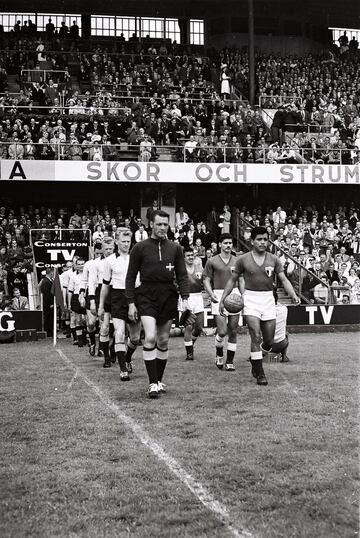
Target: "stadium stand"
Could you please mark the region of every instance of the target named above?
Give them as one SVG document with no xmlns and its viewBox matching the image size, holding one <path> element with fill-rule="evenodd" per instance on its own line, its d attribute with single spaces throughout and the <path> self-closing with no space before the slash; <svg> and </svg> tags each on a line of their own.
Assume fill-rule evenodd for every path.
<svg viewBox="0 0 360 538">
<path fill-rule="evenodd" d="M 0 57 L 0 129 L 1 157 L 10 159 L 119 160 L 200 162 L 356 164 L 360 162 L 360 135 L 359 54 L 357 48 L 329 50 L 317 55 L 294 56 L 264 55 L 259 51 L 256 56 L 257 92 L 258 105 L 252 108 L 247 101 L 248 55 L 240 49 L 205 50 L 201 52 L 166 41 L 122 42 L 116 51 L 108 45 L 98 44 L 91 53 L 89 41 L 27 31 L 28 24 L 26 30 L 4 34 L 4 50 Z M 221 78 L 226 71 L 228 86 L 225 93 Z"/>
<path fill-rule="evenodd" d="M 329 286 L 325 304 L 360 304 L 360 221 L 355 204 L 347 208 L 339 206 L 331 210 L 309 205 L 293 209 L 288 215 L 280 206 L 276 208 L 233 208 L 231 217 L 226 216 L 227 208 L 217 211 L 213 220 L 211 207 L 202 221 L 195 221 L 190 213 L 185 223 L 178 222 L 172 230 L 171 238 L 184 246 L 194 246 L 196 252 L 204 264 L 207 258 L 216 253 L 218 236 L 226 227 L 237 239 L 237 251 L 243 252 L 248 250 L 251 225 L 266 225 L 273 243 L 271 249 L 281 257 L 287 275 L 297 290 L 301 289 L 304 302 L 320 302 L 313 290 L 322 280 Z M 93 242 L 97 242 L 107 235 L 113 235 L 119 226 L 128 227 L 135 233 L 142 224 L 146 232 L 148 224 L 138 217 L 133 210 L 128 213 L 118 208 L 89 206 L 85 211 L 78 207 L 54 208 L 35 208 L 30 206 L 17 209 L 0 208 L 0 277 L 2 291 L 10 298 L 15 287 L 20 288 L 21 295 L 28 296 L 27 283 L 27 274 L 32 272 L 32 250 L 29 244 L 30 229 L 34 228 L 32 240 L 66 238 L 63 229 L 73 228 L 73 240 L 80 240 L 86 229 L 91 231 Z"/>
</svg>

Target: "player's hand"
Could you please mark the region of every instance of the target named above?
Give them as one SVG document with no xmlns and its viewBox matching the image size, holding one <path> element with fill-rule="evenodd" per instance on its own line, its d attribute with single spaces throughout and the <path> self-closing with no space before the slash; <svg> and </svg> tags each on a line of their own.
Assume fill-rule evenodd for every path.
<svg viewBox="0 0 360 538">
<path fill-rule="evenodd" d="M 183 299 L 182 302 L 183 309 L 184 311 L 187 310 L 191 310 L 189 306 L 188 301 L 187 299 Z"/>
<path fill-rule="evenodd" d="M 226 317 L 224 303 L 225 302 L 221 300 L 219 304 L 219 312 L 221 316 Z"/>
<path fill-rule="evenodd" d="M 85 298 L 83 293 L 80 293 L 79 296 L 79 303 L 82 308 L 86 307 L 85 306 Z"/>
<path fill-rule="evenodd" d="M 129 305 L 128 312 L 128 316 L 131 322 L 135 323 L 138 322 L 139 318 L 139 316 L 137 308 L 134 303 L 130 303 Z"/>
<path fill-rule="evenodd" d="M 103 306 L 99 306 L 98 311 L 98 316 L 101 321 L 103 321 L 104 317 L 105 311 Z"/>
<path fill-rule="evenodd" d="M 90 312 L 94 315 L 96 315 L 96 303 L 94 299 L 93 299 L 91 300 L 90 301 Z"/>
<path fill-rule="evenodd" d="M 296 296 L 292 297 L 292 301 L 295 306 L 296 304 L 296 306 L 301 304 L 301 300 L 298 296 L 294 295 Z"/>
<path fill-rule="evenodd" d="M 211 302 L 216 303 L 220 302 L 219 301 L 215 294 L 211 294 L 210 296 Z"/>
</svg>

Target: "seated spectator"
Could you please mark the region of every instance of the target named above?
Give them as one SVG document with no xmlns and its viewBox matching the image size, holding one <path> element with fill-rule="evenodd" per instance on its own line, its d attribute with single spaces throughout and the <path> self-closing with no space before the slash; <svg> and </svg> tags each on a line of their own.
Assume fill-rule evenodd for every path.
<svg viewBox="0 0 360 538">
<path fill-rule="evenodd" d="M 29 303 L 27 297 L 21 295 L 20 289 L 16 287 L 13 290 L 13 298 L 10 306 L 11 310 L 29 310 Z"/>
<path fill-rule="evenodd" d="M 322 272 L 320 275 L 321 281 L 313 288 L 314 302 L 317 304 L 328 304 L 329 302 L 329 293 L 328 280 L 326 275 L 327 274 Z"/>
</svg>

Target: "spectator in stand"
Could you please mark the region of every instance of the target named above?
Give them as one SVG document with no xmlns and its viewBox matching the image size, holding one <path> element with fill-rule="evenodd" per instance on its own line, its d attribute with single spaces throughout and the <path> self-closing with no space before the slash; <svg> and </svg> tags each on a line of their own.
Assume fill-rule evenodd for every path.
<svg viewBox="0 0 360 538">
<path fill-rule="evenodd" d="M 10 309 L 13 310 L 28 310 L 30 309 L 29 304 L 27 297 L 21 295 L 20 289 L 16 287 L 13 290 L 13 300 L 12 298 Z"/>
</svg>

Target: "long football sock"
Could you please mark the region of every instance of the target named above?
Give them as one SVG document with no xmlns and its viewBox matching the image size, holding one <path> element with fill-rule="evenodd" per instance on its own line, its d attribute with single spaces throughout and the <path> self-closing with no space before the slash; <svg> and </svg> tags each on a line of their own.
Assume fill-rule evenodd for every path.
<svg viewBox="0 0 360 538">
<path fill-rule="evenodd" d="M 158 378 L 157 381 L 161 382 L 163 377 L 164 372 L 166 367 L 168 356 L 168 349 L 162 350 L 158 348 L 157 347 L 156 353 L 157 373 Z"/>
<path fill-rule="evenodd" d="M 157 366 L 156 353 L 156 348 L 147 348 L 143 347 L 143 357 L 148 376 L 150 384 L 154 383 L 156 384 L 158 380 Z"/>
</svg>

